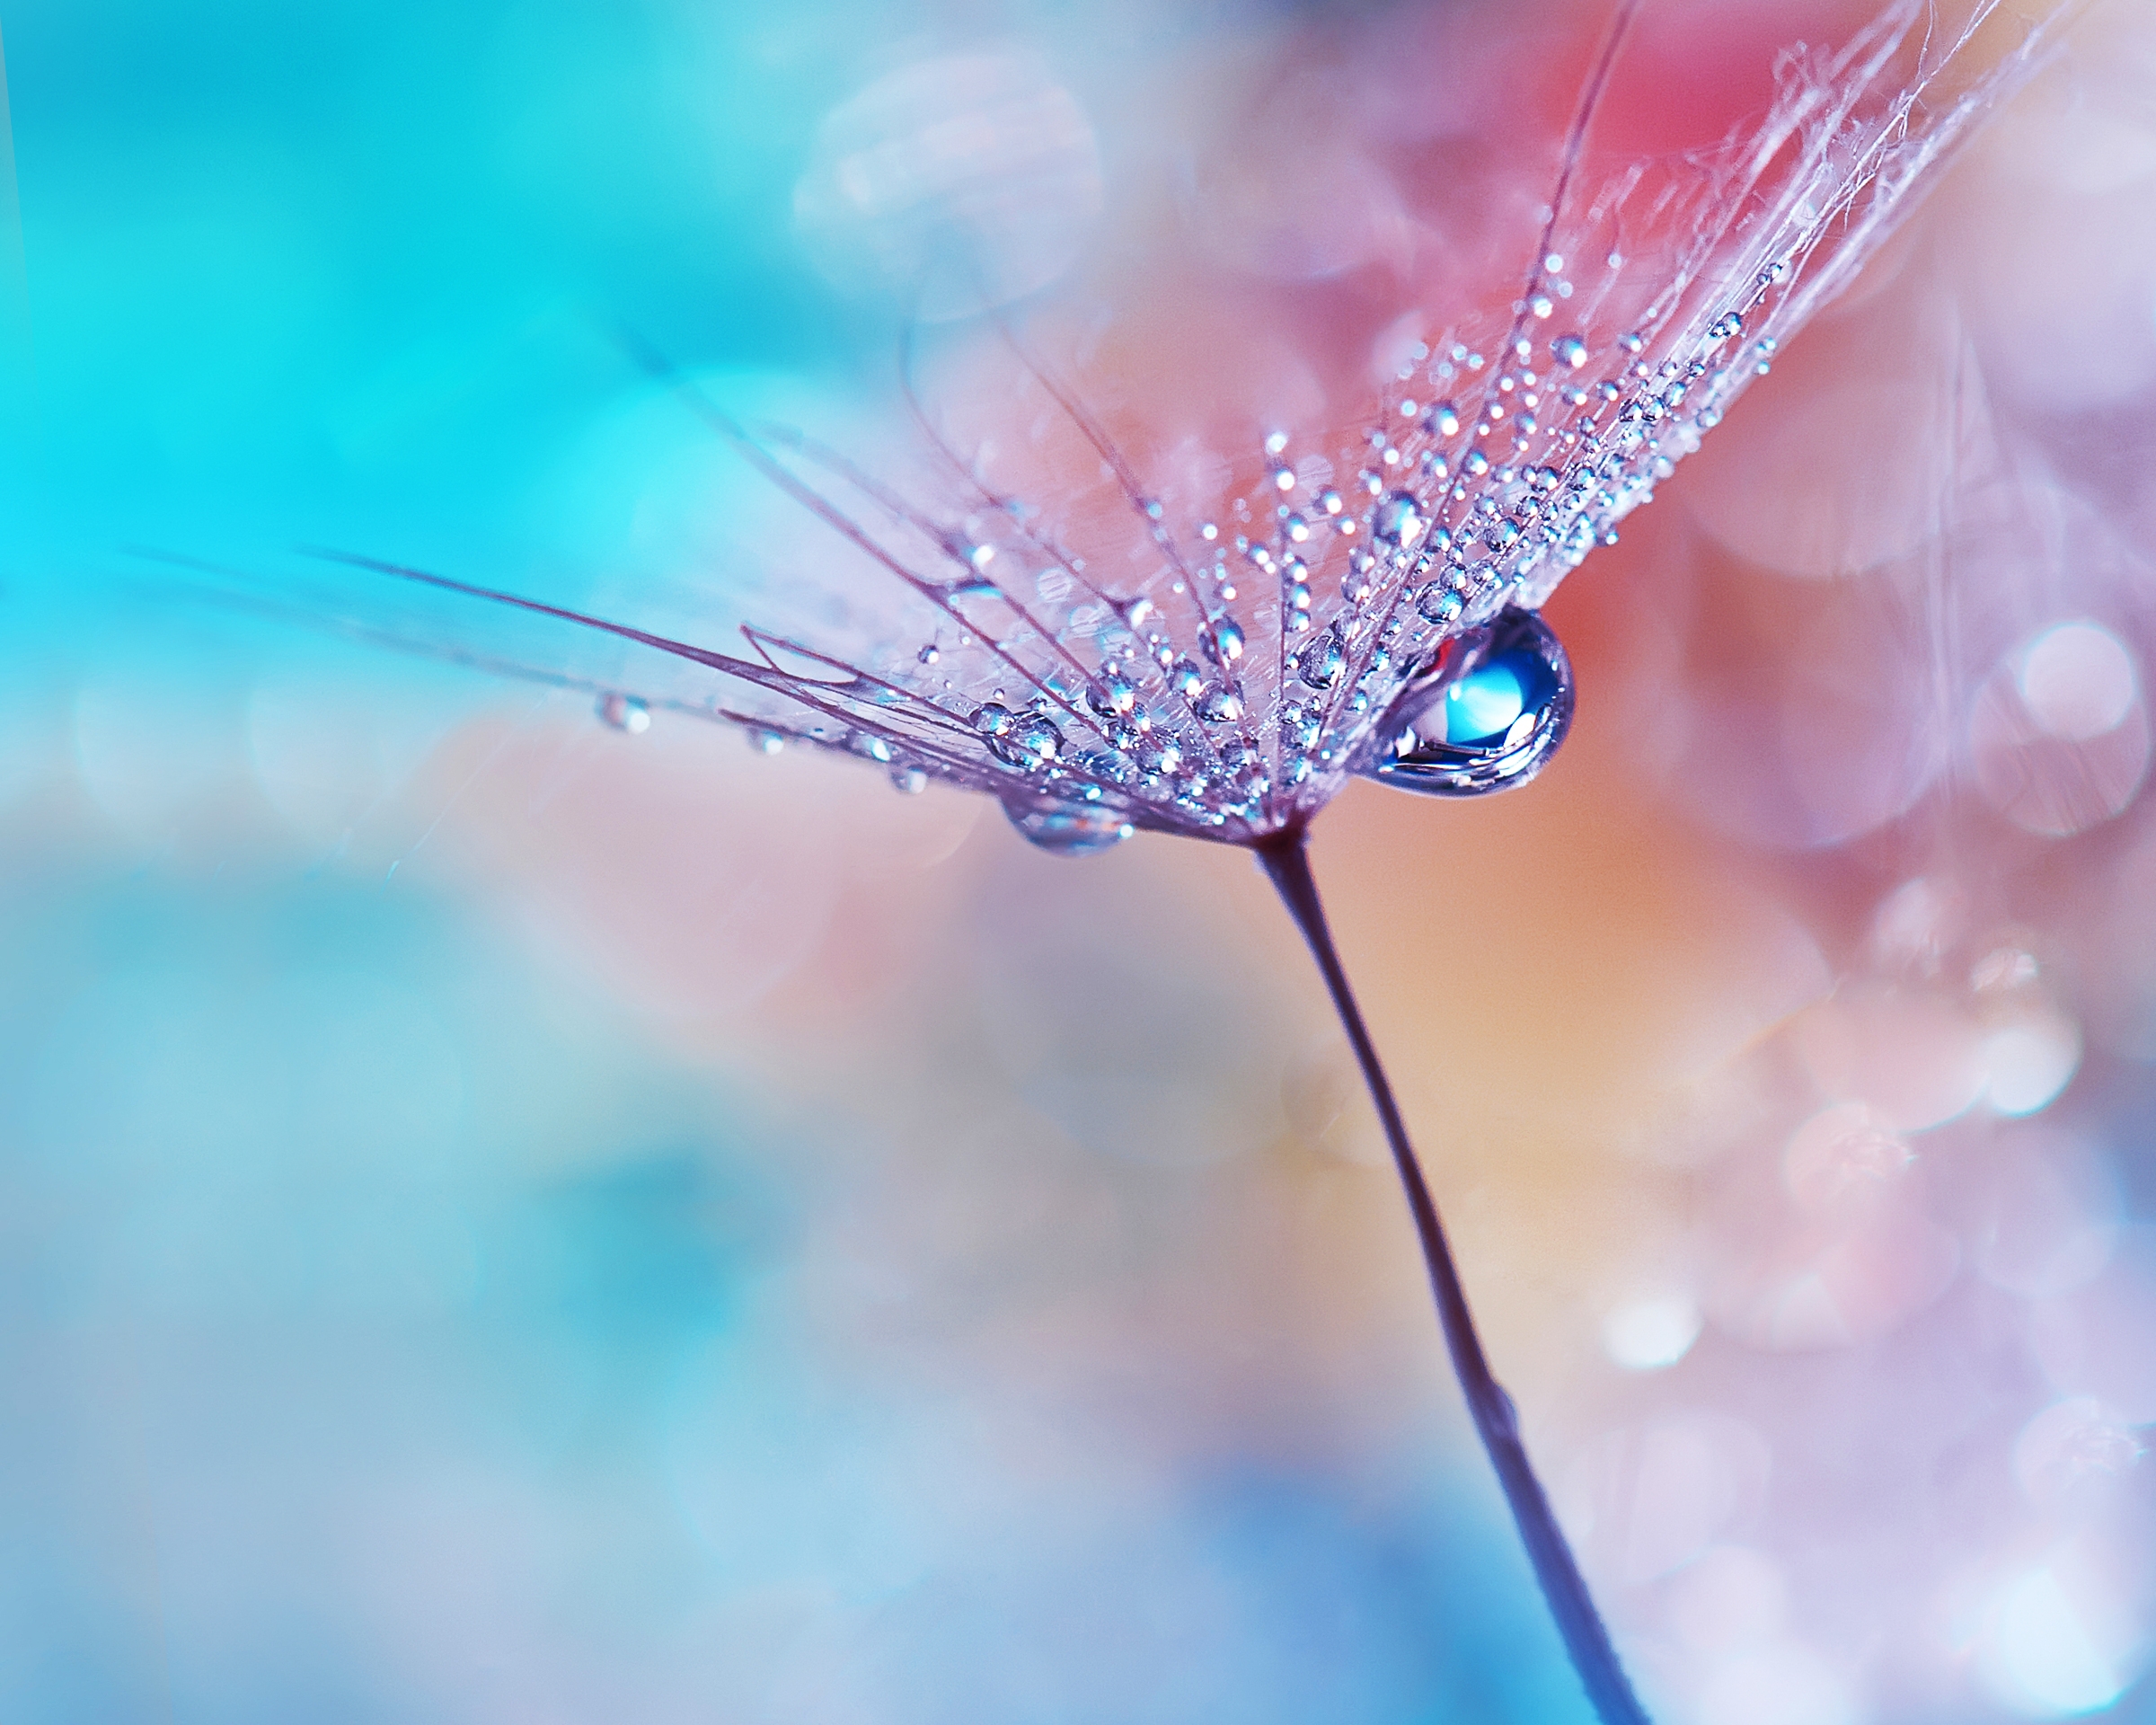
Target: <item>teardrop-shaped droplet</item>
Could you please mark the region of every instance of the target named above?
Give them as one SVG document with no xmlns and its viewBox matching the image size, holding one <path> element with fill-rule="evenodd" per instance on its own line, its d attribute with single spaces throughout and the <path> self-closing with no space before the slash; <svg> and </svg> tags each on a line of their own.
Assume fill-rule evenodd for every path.
<svg viewBox="0 0 2156 1725">
<path fill-rule="evenodd" d="M 1203 644 L 1207 657 L 1224 670 L 1232 668 L 1243 655 L 1245 638 L 1242 629 L 1233 618 L 1224 615 L 1214 620 L 1204 632 Z"/>
<path fill-rule="evenodd" d="M 1559 337 L 1551 344 L 1552 355 L 1568 368 L 1578 369 L 1585 366 L 1590 354 L 1586 342 L 1578 334 L 1572 333 Z"/>
<path fill-rule="evenodd" d="M 1299 675 L 1305 685 L 1320 691 L 1330 690 L 1338 684 L 1345 668 L 1346 654 L 1339 629 L 1336 625 L 1328 630 L 1302 652 L 1298 661 Z"/>
<path fill-rule="evenodd" d="M 600 696 L 596 706 L 596 715 L 606 726 L 627 734 L 641 734 L 650 728 L 651 717 L 648 703 L 642 699 L 610 691 Z"/>
<path fill-rule="evenodd" d="M 1556 635 L 1535 612 L 1507 608 L 1489 625 L 1446 642 L 1432 668 L 1407 687 L 1380 726 L 1381 747 L 1362 774 L 1401 788 L 1446 797 L 1474 796 L 1524 783 L 1545 766 L 1566 735 L 1575 706 L 1574 686 L 1568 660 Z"/>
<path fill-rule="evenodd" d="M 1206 723 L 1218 725 L 1236 722 L 1242 717 L 1244 709 L 1242 697 L 1233 686 L 1226 683 L 1216 683 L 1206 686 L 1194 704 L 1199 717 Z"/>
<path fill-rule="evenodd" d="M 918 795 L 924 792 L 929 781 L 929 774 L 918 765 L 899 765 L 893 767 L 889 776 L 894 788 L 905 795 Z"/>
<path fill-rule="evenodd" d="M 1003 803 L 1005 814 L 1014 827 L 1033 845 L 1056 855 L 1072 857 L 1091 854 L 1109 848 L 1133 836 L 1134 827 L 1118 812 L 1092 805 L 1029 804 L 1012 801 Z"/>
<path fill-rule="evenodd" d="M 1372 513 L 1371 535 L 1377 543 L 1393 546 L 1411 546 L 1419 540 L 1425 523 L 1418 502 L 1411 493 L 1398 490 L 1386 496 Z"/>
<path fill-rule="evenodd" d="M 1416 599 L 1417 613 L 1427 622 L 1440 626 L 1447 625 L 1457 620 L 1464 608 L 1464 602 L 1459 593 L 1450 588 L 1443 581 L 1433 581 L 1421 589 Z"/>
<path fill-rule="evenodd" d="M 1439 436 L 1449 438 L 1458 433 L 1461 422 L 1458 410 L 1454 403 L 1448 401 L 1439 402 L 1431 409 L 1424 422 L 1425 429 Z"/>
<path fill-rule="evenodd" d="M 768 728 L 757 727 L 750 730 L 747 734 L 749 746 L 757 752 L 768 756 L 776 755 L 783 749 L 786 739 L 782 734 Z"/>
<path fill-rule="evenodd" d="M 1135 707 L 1137 695 L 1135 685 L 1118 673 L 1108 672 L 1099 678 L 1087 689 L 1086 703 L 1095 714 L 1105 721 L 1128 716 Z"/>
</svg>

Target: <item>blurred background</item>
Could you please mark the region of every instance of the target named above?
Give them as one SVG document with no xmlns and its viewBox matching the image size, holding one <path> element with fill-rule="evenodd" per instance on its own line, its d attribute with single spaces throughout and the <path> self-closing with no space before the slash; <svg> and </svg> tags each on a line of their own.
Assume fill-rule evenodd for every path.
<svg viewBox="0 0 2156 1725">
<path fill-rule="evenodd" d="M 1081 864 L 1029 851 L 991 807 L 659 714 L 640 733 L 600 723 L 588 696 L 351 641 L 321 622 L 369 605 L 292 551 L 330 545 L 580 604 L 810 583 L 773 499 L 623 353 L 630 327 L 736 406 L 819 426 L 866 460 L 902 442 L 898 332 L 963 347 L 981 305 L 1138 305 L 1162 234 L 1207 262 L 1204 341 L 1166 323 L 1127 388 L 1290 399 L 1353 328 L 1446 289 L 1436 268 L 1520 197 L 1605 17 L 1597 4 L 1110 7 L 369 4 L 26 0 L 0 13 L 19 228 L 0 259 L 0 1715 L 11 1721 L 1562 1721 L 1586 1719 L 1447 1375 L 1397 1189 L 1307 961 L 1247 858 L 1150 836 Z M 1699 1725 L 1940 1725 L 2068 1717 L 2156 1721 L 2156 829 L 2146 679 L 2156 632 L 2156 22 L 2116 0 L 2088 13 L 1848 296 L 1551 606 L 1583 686 L 1565 757 L 1516 797 L 1447 808 L 1358 784 L 1319 823 L 1315 862 L 1537 1459 L 1657 1718 Z M 1765 95 L 1777 44 L 1840 39 L 1861 6 L 1649 0 L 1635 149 L 1680 148 Z M 954 280 L 879 173 L 922 164 L 994 244 Z M 1539 106 L 1456 56 L 1450 85 L 1371 92 L 1413 44 L 1551 70 Z M 566 669 L 586 649 L 465 618 L 429 620 L 428 642 Z M 207 599 L 150 552 L 242 571 L 277 613 Z"/>
</svg>

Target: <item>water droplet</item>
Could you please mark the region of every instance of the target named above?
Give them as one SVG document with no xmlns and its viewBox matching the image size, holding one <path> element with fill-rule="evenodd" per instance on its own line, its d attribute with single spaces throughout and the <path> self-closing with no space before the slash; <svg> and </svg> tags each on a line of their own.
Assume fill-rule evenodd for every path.
<svg viewBox="0 0 2156 1725">
<path fill-rule="evenodd" d="M 917 655 L 917 662 L 923 666 L 932 666 L 939 662 L 941 656 L 940 650 L 933 643 L 922 647 Z"/>
<path fill-rule="evenodd" d="M 1273 482 L 1277 489 L 1283 493 L 1290 492 L 1295 488 L 1296 477 L 1293 469 L 1283 465 L 1273 473 Z"/>
<path fill-rule="evenodd" d="M 1425 522 L 1418 502 L 1411 493 L 1399 490 L 1386 496 L 1373 512 L 1371 528 L 1373 537 L 1379 543 L 1400 547 L 1412 546 L 1421 537 Z"/>
<path fill-rule="evenodd" d="M 1440 582 L 1432 582 L 1423 588 L 1418 596 L 1416 603 L 1418 614 L 1427 622 L 1440 626 L 1448 625 L 1457 620 L 1464 607 L 1461 596 Z"/>
<path fill-rule="evenodd" d="M 1277 456 L 1285 450 L 1289 440 L 1288 434 L 1283 430 L 1274 430 L 1266 437 L 1264 446 L 1267 455 Z"/>
<path fill-rule="evenodd" d="M 988 703 L 975 711 L 971 720 L 975 729 L 985 740 L 990 753 L 1003 763 L 1026 772 L 1037 771 L 1060 756 L 1064 741 L 1062 732 L 1043 714 L 1037 712 L 1016 713 L 997 703 Z"/>
<path fill-rule="evenodd" d="M 1320 493 L 1318 501 L 1327 516 L 1339 516 L 1345 505 L 1339 492 L 1334 489 L 1329 488 Z"/>
<path fill-rule="evenodd" d="M 1424 422 L 1425 429 L 1439 436 L 1451 437 L 1459 431 L 1461 421 L 1456 405 L 1449 401 L 1439 402 L 1431 409 Z"/>
<path fill-rule="evenodd" d="M 894 760 L 894 754 L 888 741 L 880 736 L 870 732 L 855 732 L 849 740 L 850 747 L 858 754 L 879 764 L 888 765 Z"/>
<path fill-rule="evenodd" d="M 1568 659 L 1555 634 L 1536 613 L 1507 608 L 1491 625 L 1446 641 L 1431 668 L 1404 690 L 1380 730 L 1386 739 L 1363 774 L 1405 789 L 1446 797 L 1474 796 L 1526 783 L 1545 765 L 1561 743 L 1571 719 L 1575 696 Z"/>
<path fill-rule="evenodd" d="M 1618 339 L 1618 343 L 1629 353 L 1636 355 L 1642 350 L 1645 345 L 1645 337 L 1635 331 L 1621 335 Z"/>
<path fill-rule="evenodd" d="M 1548 319 L 1554 312 L 1554 303 L 1549 295 L 1538 293 L 1531 296 L 1527 303 L 1527 309 L 1538 319 Z"/>
<path fill-rule="evenodd" d="M 1135 708 L 1137 697 L 1136 686 L 1118 673 L 1109 672 L 1100 677 L 1087 689 L 1086 699 L 1089 708 L 1098 716 L 1105 720 L 1127 716 Z"/>
<path fill-rule="evenodd" d="M 1186 657 L 1176 659 L 1168 671 L 1168 680 L 1171 687 L 1187 700 L 1195 699 L 1202 688 L 1206 680 L 1203 671 L 1196 662 Z"/>
<path fill-rule="evenodd" d="M 1003 810 L 1013 827 L 1034 845 L 1058 856 L 1074 857 L 1099 853 L 1132 837 L 1135 828 L 1119 813 L 1094 806 L 1025 804 L 1005 801 Z"/>
<path fill-rule="evenodd" d="M 1310 535 L 1310 526 L 1306 518 L 1299 514 L 1292 513 L 1285 518 L 1282 526 L 1286 537 L 1292 542 L 1299 544 L 1307 541 Z"/>
<path fill-rule="evenodd" d="M 889 776 L 895 789 L 905 795 L 919 795 L 925 790 L 929 781 L 929 774 L 918 765 L 899 765 L 894 767 Z"/>
<path fill-rule="evenodd" d="M 1744 326 L 1742 316 L 1735 312 L 1730 312 L 1712 323 L 1707 332 L 1709 340 L 1718 343 L 1725 341 L 1741 332 Z"/>
<path fill-rule="evenodd" d="M 1156 615 L 1157 609 L 1151 600 L 1141 597 L 1122 603 L 1118 608 L 1127 626 L 1135 632 L 1140 629 Z"/>
<path fill-rule="evenodd" d="M 1488 456 L 1481 450 L 1471 450 L 1463 458 L 1461 464 L 1462 471 L 1467 477 L 1479 478 L 1488 473 L 1491 464 Z"/>
<path fill-rule="evenodd" d="M 1225 724 L 1240 721 L 1244 711 L 1242 697 L 1233 686 L 1224 682 L 1207 686 L 1195 703 L 1198 717 L 1208 724 Z"/>
<path fill-rule="evenodd" d="M 1304 650 L 1298 660 L 1298 674 L 1306 686 L 1320 691 L 1329 690 L 1337 686 L 1346 668 L 1346 652 L 1337 624 Z"/>
<path fill-rule="evenodd" d="M 747 739 L 751 748 L 766 756 L 774 756 L 782 750 L 786 739 L 782 734 L 771 729 L 759 727 L 748 730 Z"/>
<path fill-rule="evenodd" d="M 1343 600 L 1351 607 L 1359 606 L 1368 599 L 1374 589 L 1372 574 L 1376 560 L 1368 553 L 1359 551 L 1350 556 L 1348 567 L 1343 575 L 1341 587 Z"/>
<path fill-rule="evenodd" d="M 1202 636 L 1202 643 L 1207 658 L 1224 669 L 1232 666 L 1242 657 L 1245 647 L 1244 632 L 1233 618 L 1223 616 L 1214 620 Z"/>
<path fill-rule="evenodd" d="M 651 717 L 648 703 L 641 699 L 610 691 L 600 696 L 596 706 L 596 716 L 607 726 L 626 734 L 641 734 L 650 728 Z"/>
<path fill-rule="evenodd" d="M 1586 364 L 1589 354 L 1586 343 L 1578 334 L 1574 333 L 1559 337 L 1551 344 L 1553 356 L 1561 363 L 1573 369 L 1579 369 Z"/>
</svg>

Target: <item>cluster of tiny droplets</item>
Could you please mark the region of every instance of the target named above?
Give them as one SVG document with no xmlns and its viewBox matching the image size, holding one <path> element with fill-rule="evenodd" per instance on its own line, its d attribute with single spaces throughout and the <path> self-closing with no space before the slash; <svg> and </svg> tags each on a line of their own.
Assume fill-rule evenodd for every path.
<svg viewBox="0 0 2156 1725">
<path fill-rule="evenodd" d="M 731 669 L 786 703 L 794 718 L 720 710 L 772 751 L 790 738 L 866 756 L 910 792 L 939 778 L 997 796 L 1026 836 L 1054 851 L 1096 850 L 1144 827 L 1242 843 L 1309 818 L 1370 756 L 1385 713 L 1449 637 L 1488 622 L 1507 606 L 1538 606 L 1699 444 L 1785 341 L 1882 238 L 1915 182 L 1966 121 L 2027 64 L 2035 45 L 1950 102 L 1924 106 L 1931 79 L 1969 35 L 1908 69 L 1928 14 L 1918 0 L 1902 0 L 1844 49 L 1792 77 L 1774 116 L 1715 163 L 1684 162 L 1658 182 L 1632 170 L 1595 197 L 1563 194 L 1510 315 L 1419 342 L 1358 444 L 1344 454 L 1301 450 L 1285 429 L 1265 437 L 1258 485 L 1230 501 L 1227 520 L 1174 524 L 1081 405 L 1040 379 L 1094 445 L 1133 514 L 1149 572 L 1135 592 L 1113 590 L 1041 526 L 1041 511 L 983 490 L 939 518 L 842 473 L 867 500 L 844 528 L 928 607 L 927 638 L 895 639 L 851 662 L 751 630 L 758 658 Z M 1630 271 L 1621 246 L 1626 213 L 1651 196 L 1659 223 L 1684 238 Z M 765 466 L 835 523 L 826 497 L 767 457 Z"/>
</svg>

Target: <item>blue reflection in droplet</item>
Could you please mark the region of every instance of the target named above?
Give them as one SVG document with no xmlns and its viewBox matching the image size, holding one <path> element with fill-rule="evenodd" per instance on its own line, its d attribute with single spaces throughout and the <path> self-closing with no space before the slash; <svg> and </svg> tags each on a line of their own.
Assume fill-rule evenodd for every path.
<svg viewBox="0 0 2156 1725">
<path fill-rule="evenodd" d="M 1489 625 L 1446 640 L 1428 669 L 1404 691 L 1387 717 L 1375 754 L 1360 770 L 1383 783 L 1427 794 L 1454 797 L 1480 795 L 1526 783 L 1551 758 L 1568 730 L 1575 700 L 1568 661 L 1553 631 L 1533 612 L 1509 608 Z"/>
<path fill-rule="evenodd" d="M 1447 689 L 1444 705 L 1444 741 L 1456 746 L 1482 743 L 1505 734 L 1527 706 L 1521 677 L 1512 662 L 1501 661 L 1483 666 Z"/>
</svg>

